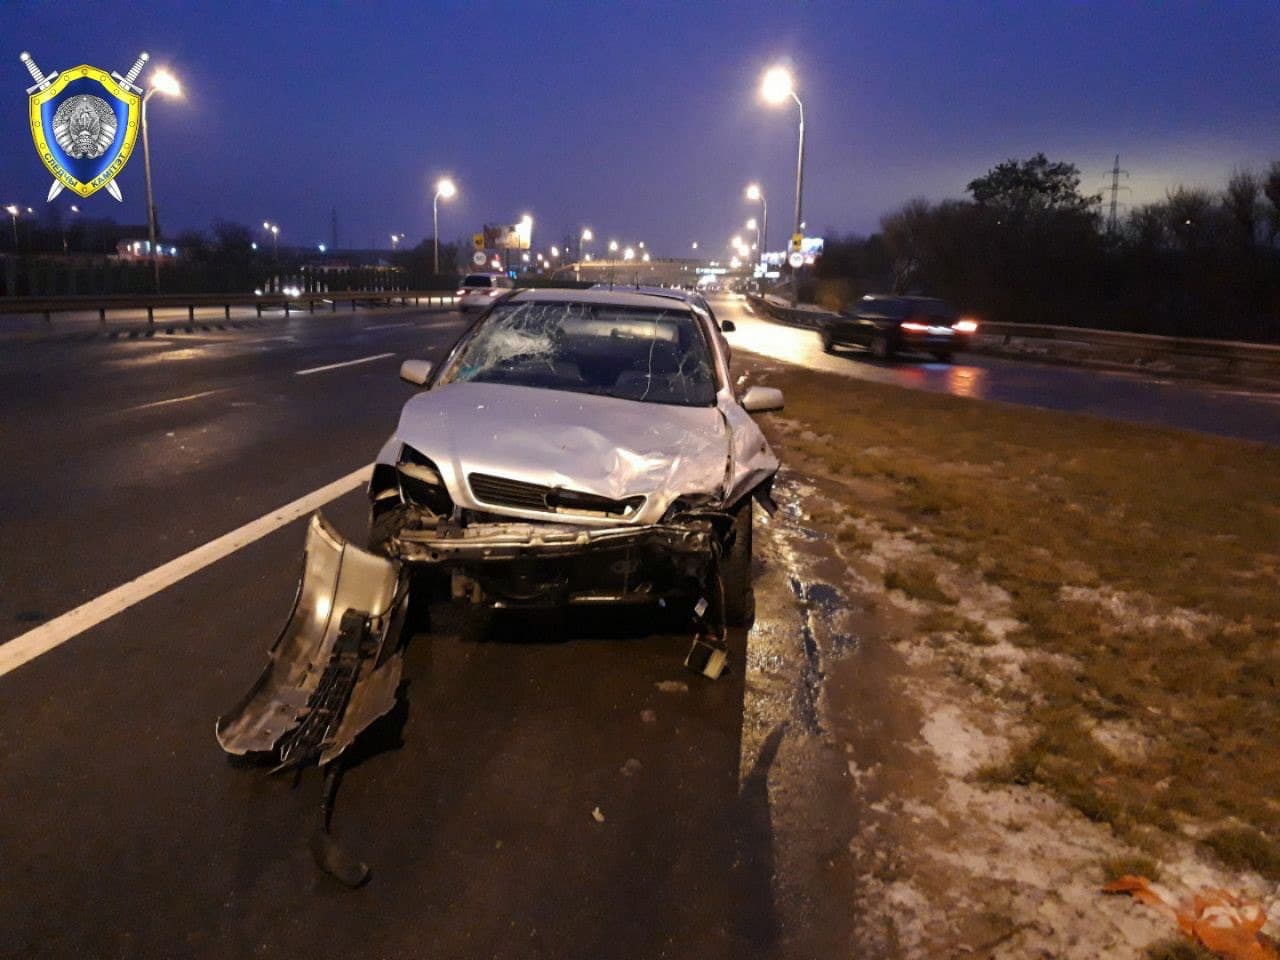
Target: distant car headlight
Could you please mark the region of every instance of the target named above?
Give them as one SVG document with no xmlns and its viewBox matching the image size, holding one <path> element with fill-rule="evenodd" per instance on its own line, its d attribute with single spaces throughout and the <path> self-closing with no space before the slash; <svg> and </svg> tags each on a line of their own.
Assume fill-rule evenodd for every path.
<svg viewBox="0 0 1280 960">
<path fill-rule="evenodd" d="M 978 328 L 978 324 L 975 320 L 968 318 L 962 318 L 952 325 L 955 332 L 969 334 L 975 333 Z"/>
</svg>

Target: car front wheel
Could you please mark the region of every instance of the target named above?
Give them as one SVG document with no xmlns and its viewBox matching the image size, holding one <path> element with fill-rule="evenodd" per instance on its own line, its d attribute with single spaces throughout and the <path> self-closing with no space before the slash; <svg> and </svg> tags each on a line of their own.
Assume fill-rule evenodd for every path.
<svg viewBox="0 0 1280 960">
<path fill-rule="evenodd" d="M 894 352 L 887 335 L 882 333 L 876 335 L 871 339 L 870 346 L 870 352 L 876 359 L 887 361 L 893 358 Z"/>
<path fill-rule="evenodd" d="M 732 541 L 720 559 L 719 570 L 724 592 L 724 612 L 727 625 L 737 627 L 749 626 L 754 618 L 755 601 L 751 575 L 752 545 L 752 502 L 749 498 L 738 511 L 731 533 Z"/>
</svg>

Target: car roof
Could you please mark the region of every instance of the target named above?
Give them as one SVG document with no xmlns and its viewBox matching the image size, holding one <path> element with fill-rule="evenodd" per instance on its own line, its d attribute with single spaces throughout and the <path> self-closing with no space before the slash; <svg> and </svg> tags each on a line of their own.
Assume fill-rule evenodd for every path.
<svg viewBox="0 0 1280 960">
<path fill-rule="evenodd" d="M 688 304 L 684 297 L 674 297 L 668 292 L 664 295 L 657 292 L 639 291 L 632 287 L 627 288 L 603 289 L 594 288 L 584 290 L 559 288 L 527 289 L 518 290 L 507 302 L 554 302 L 587 303 L 616 306 L 645 307 L 669 307 L 672 299 Z"/>
<path fill-rule="evenodd" d="M 616 290 L 627 291 L 680 300 L 689 303 L 697 304 L 701 299 L 701 295 L 695 292 L 676 287 L 666 287 L 639 285 L 630 285 L 603 283 L 595 283 L 591 289 L 598 290 Z"/>
</svg>

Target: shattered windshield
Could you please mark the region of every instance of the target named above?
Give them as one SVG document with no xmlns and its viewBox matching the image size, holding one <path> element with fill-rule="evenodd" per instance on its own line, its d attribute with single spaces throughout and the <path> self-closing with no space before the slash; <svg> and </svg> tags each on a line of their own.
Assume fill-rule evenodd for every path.
<svg viewBox="0 0 1280 960">
<path fill-rule="evenodd" d="M 495 308 L 466 342 L 442 374 L 439 383 L 471 381 L 508 384 L 609 396 L 637 401 L 688 406 L 713 405 L 716 389 L 709 347 L 695 317 L 683 310 L 658 310 L 572 302 L 509 303 Z"/>
</svg>

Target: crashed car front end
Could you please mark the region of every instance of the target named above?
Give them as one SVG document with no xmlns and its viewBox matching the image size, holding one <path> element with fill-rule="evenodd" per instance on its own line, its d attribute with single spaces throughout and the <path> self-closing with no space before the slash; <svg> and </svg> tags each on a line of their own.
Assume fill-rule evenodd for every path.
<svg viewBox="0 0 1280 960">
<path fill-rule="evenodd" d="M 378 464 L 369 488 L 376 529 L 378 516 L 387 517 L 389 535 L 374 547 L 414 571 L 439 573 L 448 579 L 452 597 L 495 607 L 657 603 L 699 591 L 710 574 L 734 519 L 722 489 L 675 497 L 659 492 L 615 498 L 580 490 L 469 472 L 455 499 L 436 465 L 411 447 L 401 445 L 396 462 Z M 717 466 L 723 472 L 724 452 Z"/>
</svg>

